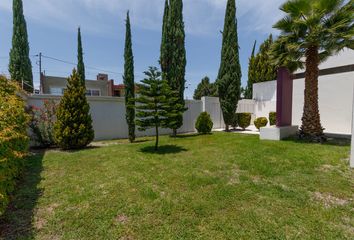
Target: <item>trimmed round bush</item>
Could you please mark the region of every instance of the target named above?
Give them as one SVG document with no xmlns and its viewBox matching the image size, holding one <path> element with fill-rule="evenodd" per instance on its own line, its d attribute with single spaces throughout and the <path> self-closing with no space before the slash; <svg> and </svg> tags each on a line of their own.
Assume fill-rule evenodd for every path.
<svg viewBox="0 0 354 240">
<path fill-rule="evenodd" d="M 206 134 L 211 133 L 213 127 L 213 123 L 210 116 L 207 112 L 202 112 L 199 116 L 196 122 L 195 128 L 197 129 L 198 133 L 202 134 Z"/>
<path fill-rule="evenodd" d="M 250 126 L 251 122 L 251 113 L 239 113 L 235 114 L 237 115 L 237 122 L 238 126 L 242 128 L 244 130 L 248 127 Z"/>
<path fill-rule="evenodd" d="M 257 118 L 254 122 L 254 124 L 258 130 L 263 127 L 267 126 L 268 122 L 267 118 L 265 117 L 259 117 L 261 118 Z"/>
<path fill-rule="evenodd" d="M 271 126 L 277 125 L 276 124 L 276 116 L 277 118 L 276 112 L 270 112 L 269 115 L 269 122 Z"/>
</svg>

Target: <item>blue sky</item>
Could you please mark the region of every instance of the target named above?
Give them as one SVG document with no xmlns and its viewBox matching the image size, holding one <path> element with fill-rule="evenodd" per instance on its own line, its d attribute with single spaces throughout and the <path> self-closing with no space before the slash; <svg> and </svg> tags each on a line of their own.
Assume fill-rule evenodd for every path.
<svg viewBox="0 0 354 240">
<path fill-rule="evenodd" d="M 88 79 L 95 79 L 98 72 L 104 72 L 95 69 L 105 70 L 116 83 L 122 83 L 124 39 L 125 33 L 124 19 L 126 15 L 126 11 L 130 9 L 131 17 L 135 65 L 136 81 L 141 80 L 143 76 L 142 72 L 149 66 L 158 64 L 161 35 L 161 29 L 164 0 L 24 0 L 24 11 L 27 22 L 35 85 L 38 86 L 39 82 L 37 59 L 34 55 L 42 51 L 44 55 L 76 63 L 77 26 L 81 26 L 83 35 L 84 57 L 87 68 L 86 73 Z M 186 77 L 187 81 L 186 97 L 191 98 L 195 89 L 201 78 L 208 75 L 214 82 L 218 72 L 220 61 L 221 37 L 220 31 L 222 30 L 226 4 L 226 0 L 184 0 L 184 14 L 186 30 L 186 39 L 187 61 Z M 243 85 L 247 84 L 247 75 L 248 59 L 251 52 L 254 40 L 261 42 L 271 33 L 278 34 L 271 26 L 283 15 L 278 8 L 284 0 L 236 0 L 237 7 L 238 29 L 240 49 L 240 57 L 243 73 Z M 0 0 L 0 73 L 7 74 L 8 54 L 11 46 L 12 24 L 12 0 Z M 74 66 L 43 58 L 43 68 L 47 75 L 62 76 L 67 77 Z"/>
</svg>

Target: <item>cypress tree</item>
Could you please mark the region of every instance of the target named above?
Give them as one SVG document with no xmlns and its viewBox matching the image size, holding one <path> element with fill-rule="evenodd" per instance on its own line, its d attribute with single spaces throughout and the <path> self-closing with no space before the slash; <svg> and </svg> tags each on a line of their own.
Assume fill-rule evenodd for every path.
<svg viewBox="0 0 354 240">
<path fill-rule="evenodd" d="M 245 90 L 244 95 L 245 99 L 252 99 L 253 95 L 253 85 L 256 81 L 255 80 L 255 56 L 256 42 L 255 40 L 251 56 L 249 59 L 248 75 L 248 79 L 247 86 Z"/>
<path fill-rule="evenodd" d="M 169 4 L 168 0 L 165 0 L 164 14 L 163 17 L 162 33 L 162 37 L 160 51 L 160 67 L 161 65 L 162 78 L 167 81 L 168 81 L 168 75 L 170 63 L 169 46 L 168 28 L 169 10 Z"/>
<path fill-rule="evenodd" d="M 70 149 L 80 149 L 86 147 L 94 138 L 94 131 L 92 125 L 92 119 L 89 112 L 90 108 L 86 98 L 86 90 L 84 85 L 83 87 L 81 77 L 74 68 L 72 75 L 68 79 L 68 84 L 63 96 L 61 99 L 57 112 L 57 120 L 54 127 L 55 139 L 58 146 L 65 150 Z"/>
<path fill-rule="evenodd" d="M 273 42 L 273 38 L 271 34 L 262 44 L 260 47 L 259 53 L 256 56 L 254 60 L 254 72 L 253 70 L 254 78 L 254 83 L 260 82 L 271 81 L 275 80 L 277 76 L 277 67 L 273 62 L 271 59 L 271 49 Z"/>
<path fill-rule="evenodd" d="M 24 89 L 29 92 L 33 92 L 33 79 L 32 66 L 31 61 L 29 57 L 29 46 L 27 28 L 25 18 L 23 14 L 23 5 L 22 0 L 13 0 L 13 26 L 12 47 L 10 51 L 9 72 L 13 80 L 17 81 L 22 84 Z"/>
<path fill-rule="evenodd" d="M 217 81 L 220 101 L 223 114 L 224 120 L 226 127 L 226 131 L 229 131 L 229 127 L 232 123 L 234 115 L 235 114 L 240 96 L 241 78 L 242 77 L 240 64 L 239 59 L 239 46 L 238 41 L 237 28 L 236 9 L 235 0 L 228 0 L 227 3 L 224 26 L 224 29 L 222 33 L 223 37 L 222 49 L 221 58 L 221 63 L 220 67 Z"/>
<path fill-rule="evenodd" d="M 172 103 L 178 101 L 178 98 L 170 97 L 173 95 L 171 90 L 166 80 L 161 79 L 161 72 L 158 71 L 156 67 L 150 67 L 148 71 L 144 72 L 146 78 L 140 82 L 142 84 L 138 84 L 139 90 L 139 97 L 135 101 L 138 103 L 136 107 L 137 111 L 136 116 L 137 118 L 136 123 L 139 127 L 139 130 L 144 131 L 147 129 L 154 128 L 155 130 L 156 141 L 155 142 L 155 150 L 157 150 L 159 141 L 159 128 L 169 128 L 171 123 L 170 122 L 170 107 Z"/>
<path fill-rule="evenodd" d="M 126 21 L 126 29 L 125 50 L 124 57 L 125 61 L 124 68 L 124 74 L 123 78 L 125 87 L 125 93 L 126 115 L 126 119 L 128 126 L 129 141 L 132 142 L 135 140 L 135 109 L 134 102 L 135 94 L 134 71 L 134 60 L 132 48 L 131 29 L 129 13 L 128 10 Z"/>
<path fill-rule="evenodd" d="M 79 26 L 78 31 L 78 55 L 77 72 L 82 83 L 85 85 L 85 78 L 86 80 L 85 71 L 85 67 L 83 59 L 83 51 L 81 35 L 81 30 Z"/>
<path fill-rule="evenodd" d="M 218 97 L 217 87 L 215 83 L 210 83 L 210 79 L 207 76 L 203 78 L 195 90 L 193 98 L 196 100 L 200 100 L 203 97 Z"/>
<path fill-rule="evenodd" d="M 178 93 L 179 102 L 178 106 L 182 105 L 185 106 L 184 96 L 185 84 L 186 53 L 185 46 L 185 36 L 183 16 L 183 4 L 182 0 L 171 0 L 169 10 L 167 26 L 165 26 L 167 29 L 167 38 L 168 36 L 167 45 L 169 62 L 168 65 L 167 80 L 172 91 Z M 182 127 L 183 123 L 183 113 L 186 109 L 183 107 L 184 111 L 180 111 L 183 109 L 179 107 L 175 110 L 179 113 L 174 116 L 176 117 L 171 117 L 170 121 L 176 123 L 173 126 L 173 136 L 176 136 L 178 128 Z"/>
</svg>

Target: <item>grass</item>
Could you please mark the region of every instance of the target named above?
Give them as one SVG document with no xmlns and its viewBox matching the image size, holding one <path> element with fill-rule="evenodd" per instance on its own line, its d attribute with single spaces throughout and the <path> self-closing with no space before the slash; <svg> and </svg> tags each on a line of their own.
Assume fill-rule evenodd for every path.
<svg viewBox="0 0 354 240">
<path fill-rule="evenodd" d="M 292 140 L 279 142 L 259 141 L 257 136 L 249 136 L 238 134 L 215 133 L 204 136 L 187 135 L 176 138 L 162 137 L 160 152 L 152 151 L 153 139 L 141 139 L 139 143 L 129 144 L 125 141 L 114 141 L 97 144 L 99 147 L 73 152 L 48 151 L 42 154 L 39 153 L 29 158 L 27 171 L 14 197 L 14 201 L 0 223 L 0 239 L 181 239 L 354 239 L 354 172 L 348 168 L 349 145 L 345 143 L 331 143 L 323 145 L 300 143 Z"/>
</svg>

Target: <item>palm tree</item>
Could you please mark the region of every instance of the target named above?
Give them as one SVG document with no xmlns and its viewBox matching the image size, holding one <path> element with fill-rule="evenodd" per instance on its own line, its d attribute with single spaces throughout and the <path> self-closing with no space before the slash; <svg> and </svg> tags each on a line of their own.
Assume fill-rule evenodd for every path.
<svg viewBox="0 0 354 240">
<path fill-rule="evenodd" d="M 281 6 L 281 10 L 287 15 L 273 26 L 281 31 L 281 35 L 273 46 L 273 56 L 279 66 L 287 66 L 292 72 L 299 67 L 305 67 L 306 71 L 305 76 L 305 86 L 304 105 L 302 121 L 302 125 L 300 131 L 300 137 L 317 141 L 321 141 L 325 140 L 320 118 L 318 102 L 318 88 L 319 64 L 329 57 L 337 53 L 347 47 L 354 49 L 354 0 L 289 0 Z"/>
</svg>

